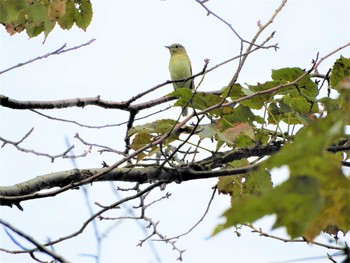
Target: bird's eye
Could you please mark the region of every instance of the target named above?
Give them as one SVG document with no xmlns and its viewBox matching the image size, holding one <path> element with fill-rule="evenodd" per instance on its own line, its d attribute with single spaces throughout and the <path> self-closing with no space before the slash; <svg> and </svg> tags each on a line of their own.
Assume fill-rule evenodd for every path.
<svg viewBox="0 0 350 263">
<path fill-rule="evenodd" d="M 179 48 L 179 46 L 177 45 L 175 45 L 175 48 Z"/>
</svg>

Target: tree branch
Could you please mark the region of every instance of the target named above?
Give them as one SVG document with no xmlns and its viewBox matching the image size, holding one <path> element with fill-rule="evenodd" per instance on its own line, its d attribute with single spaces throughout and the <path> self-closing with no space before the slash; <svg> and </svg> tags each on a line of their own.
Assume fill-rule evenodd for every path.
<svg viewBox="0 0 350 263">
<path fill-rule="evenodd" d="M 85 46 L 89 45 L 95 41 L 95 39 L 92 39 L 87 42 L 78 46 L 72 47 L 73 48 L 64 49 L 66 48 L 66 44 L 54 51 L 46 54 L 47 55 L 40 56 L 36 58 L 28 60 L 28 61 L 21 63 L 18 64 L 7 69 L 0 71 L 0 75 L 16 68 L 22 67 L 23 66 L 34 62 L 42 59 L 47 58 L 53 55 L 57 55 L 71 51 L 78 49 Z"/>
<path fill-rule="evenodd" d="M 153 166 L 141 168 L 137 167 L 133 168 L 113 168 L 109 167 L 105 168 L 77 169 L 53 173 L 36 177 L 30 180 L 11 186 L 4 186 L 0 187 L 0 205 L 10 206 L 15 205 L 21 209 L 20 202 L 32 199 L 43 198 L 55 195 L 69 189 L 75 188 L 81 185 L 93 182 L 110 181 L 137 182 L 142 184 L 160 180 L 168 182 L 178 182 L 201 179 L 240 174 L 249 172 L 257 169 L 258 165 L 253 165 L 245 167 L 231 169 L 211 170 L 221 166 L 225 163 L 244 158 L 255 156 L 263 156 L 272 154 L 280 149 L 281 143 L 277 142 L 272 144 L 258 146 L 242 149 L 237 149 L 223 153 L 218 153 L 201 161 L 176 167 L 170 167 Z M 49 193 L 40 193 L 41 190 L 50 189 L 54 187 L 60 187 L 60 189 Z"/>
<path fill-rule="evenodd" d="M 3 221 L 5 220 L 0 219 L 0 224 L 1 224 L 14 232 L 25 239 L 37 247 L 36 248 L 34 251 L 37 250 L 41 251 L 42 252 L 63 263 L 68 261 L 63 258 L 62 256 L 58 255 L 53 251 L 48 250 L 47 248 L 30 236 L 26 234 L 20 230 L 14 227 L 7 222 Z M 33 253 L 33 249 L 32 252 L 29 254 L 32 254 Z M 32 257 L 35 255 L 31 255 Z"/>
<path fill-rule="evenodd" d="M 54 155 L 46 153 L 39 152 L 32 149 L 27 149 L 20 146 L 21 143 L 30 136 L 33 131 L 35 129 L 33 128 L 28 132 L 18 141 L 17 142 L 8 140 L 2 137 L 0 137 L 0 141 L 4 142 L 3 143 L 1 147 L 1 148 L 8 144 L 11 145 L 12 145 L 18 150 L 26 153 L 30 153 L 34 154 L 38 156 L 42 156 L 50 158 L 52 163 L 53 163 L 56 158 L 71 158 L 71 157 L 67 155 L 67 154 L 76 146 L 72 145 L 69 147 L 62 153 Z"/>
<path fill-rule="evenodd" d="M 88 218 L 78 230 L 68 235 L 46 243 L 41 245 L 41 246 L 45 247 L 53 245 L 72 238 L 77 236 L 81 234 L 91 222 L 100 216 L 107 211 L 113 209 L 117 208 L 120 205 L 124 203 L 137 198 L 149 192 L 153 189 L 160 186 L 165 183 L 167 182 L 164 181 L 159 181 L 155 183 L 154 183 L 147 187 L 139 191 L 135 194 L 124 198 L 112 204 L 105 207 L 94 214 Z M 13 251 L 13 253 L 32 253 L 36 251 L 38 251 L 38 249 L 30 249 L 32 250 L 18 251 Z"/>
</svg>

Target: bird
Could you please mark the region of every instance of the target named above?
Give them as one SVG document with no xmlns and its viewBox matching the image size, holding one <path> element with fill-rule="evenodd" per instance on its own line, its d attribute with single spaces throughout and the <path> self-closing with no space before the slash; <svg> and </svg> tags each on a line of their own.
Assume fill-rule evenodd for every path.
<svg viewBox="0 0 350 263">
<path fill-rule="evenodd" d="M 186 79 L 191 77 L 192 73 L 191 62 L 183 45 L 176 43 L 169 46 L 164 46 L 169 49 L 171 57 L 169 63 L 169 69 L 172 82 L 173 81 Z M 194 84 L 193 79 L 179 82 L 173 82 L 173 86 L 175 90 L 179 88 L 185 88 L 194 89 Z M 187 107 L 182 107 L 182 116 L 187 116 L 188 112 Z"/>
</svg>

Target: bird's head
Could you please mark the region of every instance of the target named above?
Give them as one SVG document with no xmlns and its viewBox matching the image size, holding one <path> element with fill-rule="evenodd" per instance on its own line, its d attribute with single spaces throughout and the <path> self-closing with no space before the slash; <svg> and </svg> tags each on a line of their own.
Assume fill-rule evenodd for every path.
<svg viewBox="0 0 350 263">
<path fill-rule="evenodd" d="M 185 46 L 180 45 L 182 44 L 174 43 L 176 44 L 173 44 L 169 46 L 164 46 L 169 49 L 171 55 L 177 54 L 186 53 L 186 51 L 184 47 Z"/>
</svg>

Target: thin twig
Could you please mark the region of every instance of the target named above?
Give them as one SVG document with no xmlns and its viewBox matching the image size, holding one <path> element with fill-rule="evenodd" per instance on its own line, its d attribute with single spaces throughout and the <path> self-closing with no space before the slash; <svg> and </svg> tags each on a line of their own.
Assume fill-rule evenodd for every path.
<svg viewBox="0 0 350 263">
<path fill-rule="evenodd" d="M 330 245 L 314 241 L 310 241 L 305 239 L 289 239 L 271 235 L 265 232 L 260 228 L 259 229 L 255 227 L 251 224 L 243 224 L 246 226 L 250 228 L 251 228 L 253 233 L 258 233 L 262 236 L 278 240 L 288 243 L 306 243 L 311 244 L 330 249 L 337 250 L 344 250 L 344 248 L 343 247 Z"/>
<path fill-rule="evenodd" d="M 181 237 L 186 235 L 193 231 L 204 219 L 208 213 L 211 206 L 212 202 L 214 199 L 217 188 L 217 186 L 214 186 L 213 188 L 213 192 L 207 205 L 206 209 L 200 219 L 187 231 L 183 233 L 173 237 L 167 239 L 167 240 L 178 239 Z"/>
<path fill-rule="evenodd" d="M 69 123 L 71 123 L 78 126 L 86 128 L 97 129 L 109 128 L 118 127 L 124 125 L 128 123 L 128 121 L 123 122 L 114 124 L 96 125 L 89 125 L 85 124 L 72 120 L 64 119 L 56 117 L 51 116 L 38 111 L 33 109 L 31 109 L 29 110 L 41 116 L 51 120 L 64 122 Z M 138 120 L 146 119 L 151 116 L 155 115 L 161 112 L 163 112 L 171 108 L 172 107 L 168 106 L 165 108 L 157 111 L 138 118 L 135 118 L 135 121 L 140 121 Z"/>
<path fill-rule="evenodd" d="M 65 49 L 66 47 L 66 43 L 62 46 L 56 50 L 52 52 L 46 54 L 33 59 L 31 59 L 25 62 L 21 63 L 18 64 L 7 69 L 0 71 L 0 75 L 16 68 L 18 68 L 29 64 L 39 60 L 47 58 L 53 55 L 57 55 L 71 51 L 78 49 L 85 46 L 89 45 L 95 41 L 97 39 L 91 39 L 89 41 L 78 46 L 75 46 L 71 48 Z"/>
<path fill-rule="evenodd" d="M 99 150 L 99 152 L 105 151 L 112 152 L 119 154 L 124 154 L 120 151 L 118 151 L 107 146 L 105 146 L 97 144 L 89 143 L 84 140 L 84 138 L 83 140 L 77 132 L 74 136 L 74 138 L 78 139 L 79 141 L 85 145 L 92 147 L 92 146 L 100 148 L 104 149 L 103 150 Z"/>
<path fill-rule="evenodd" d="M 3 147 L 7 144 L 12 145 L 18 150 L 27 153 L 31 153 L 38 156 L 42 156 L 50 158 L 52 163 L 53 163 L 56 158 L 67 158 L 67 154 L 76 146 L 72 145 L 66 149 L 63 153 L 59 154 L 53 155 L 46 153 L 39 152 L 32 149 L 27 149 L 20 146 L 19 146 L 24 140 L 28 138 L 31 133 L 33 132 L 34 128 L 33 128 L 28 132 L 18 141 L 17 142 L 8 140 L 2 137 L 0 137 L 0 141 L 4 142 L 3 143 L 1 147 Z"/>
<path fill-rule="evenodd" d="M 319 59 L 319 61 L 315 64 L 314 69 L 315 69 L 315 73 L 318 74 L 318 68 L 321 63 L 326 59 L 331 56 L 343 49 L 349 46 L 350 46 L 350 42 L 342 46 L 329 53 L 323 57 Z"/>
<path fill-rule="evenodd" d="M 0 224 L 10 229 L 17 234 L 25 239 L 31 243 L 36 246 L 36 249 L 32 249 L 27 251 L 23 251 L 26 253 L 31 253 L 38 250 L 46 254 L 59 261 L 60 262 L 69 262 L 66 260 L 61 256 L 57 254 L 53 251 L 47 249 L 45 245 L 43 245 L 30 236 L 18 229 L 1 219 L 0 220 Z M 15 253 L 14 251 L 11 253 Z"/>
<path fill-rule="evenodd" d="M 283 0 L 279 6 L 275 11 L 269 20 L 263 25 L 260 25 L 259 23 L 259 29 L 252 39 L 249 43 L 249 45 L 246 50 L 245 53 L 249 53 L 255 45 L 255 44 L 257 40 L 261 34 L 274 20 L 279 13 L 283 8 L 287 2 L 287 0 Z M 238 76 L 245 62 L 248 57 L 248 55 L 243 55 L 241 60 L 234 75 L 229 84 L 230 87 L 232 87 L 237 80 L 238 78 Z M 274 31 L 271 35 L 272 38 L 274 34 Z"/>
<path fill-rule="evenodd" d="M 158 181 L 133 195 L 124 198 L 102 209 L 94 214 L 88 218 L 78 230 L 68 235 L 52 241 L 50 241 L 44 244 L 41 245 L 44 247 L 51 246 L 61 242 L 72 238 L 77 236 L 81 234 L 91 222 L 107 211 L 111 209 L 114 209 L 124 203 L 130 201 L 139 197 L 150 191 L 155 188 L 160 186 L 165 183 L 167 183 L 167 181 Z M 32 249 L 28 251 L 15 251 L 15 253 L 25 253 L 37 251 L 39 249 Z"/>
</svg>

